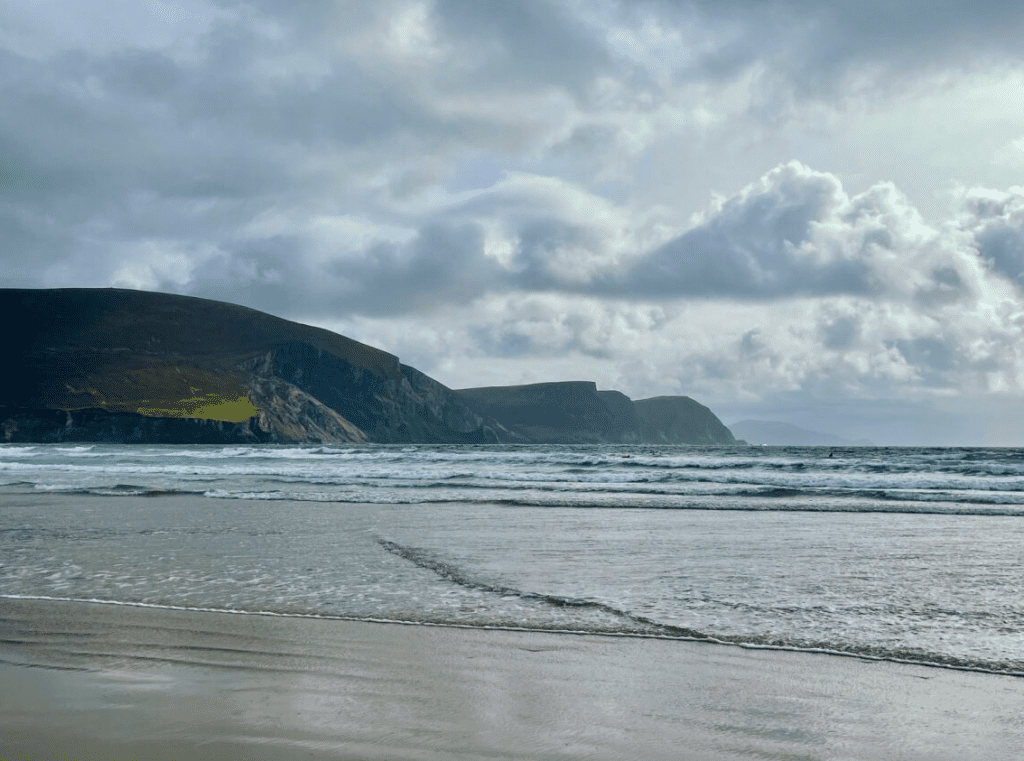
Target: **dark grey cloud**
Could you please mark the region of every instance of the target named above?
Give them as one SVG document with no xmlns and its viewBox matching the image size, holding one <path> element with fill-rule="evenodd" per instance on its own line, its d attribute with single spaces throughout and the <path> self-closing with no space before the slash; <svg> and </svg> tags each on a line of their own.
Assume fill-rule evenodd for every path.
<svg viewBox="0 0 1024 761">
<path fill-rule="evenodd" d="M 934 337 L 922 337 L 909 340 L 904 340 L 893 343 L 910 364 L 925 368 L 932 374 L 936 374 L 952 370 L 956 363 L 955 348 L 942 339 Z"/>
<path fill-rule="evenodd" d="M 164 90 L 180 73 L 175 65 L 158 55 L 140 54 L 99 59 L 77 53 L 42 62 L 6 54 L 0 64 L 0 149 L 3 192 L 0 202 L 0 222 L 10 243 L 5 255 L 35 271 L 36 283 L 28 276 L 21 284 L 36 284 L 44 268 L 69 259 L 102 241 L 110 249 L 125 241 L 165 238 L 176 240 L 216 236 L 250 216 L 259 200 L 284 188 L 290 173 L 284 160 L 270 151 L 257 150 L 251 133 L 212 127 L 209 121 L 187 119 L 169 100 L 155 101 L 152 90 Z M 215 220 L 203 213 L 217 205 Z"/>
<path fill-rule="evenodd" d="M 469 82 L 481 83 L 501 82 L 500 86 L 514 89 L 561 86 L 578 93 L 597 76 L 622 67 L 610 53 L 604 40 L 583 23 L 572 4 L 553 0 L 524 0 L 490 3 L 473 0 L 436 0 L 433 7 L 446 40 L 462 42 L 473 57 L 473 51 L 479 51 L 480 61 L 466 76 Z"/>
<path fill-rule="evenodd" d="M 500 279 L 500 269 L 496 263 L 483 255 L 483 233 L 478 227 L 471 225 L 454 226 L 433 224 L 424 229 L 407 245 L 378 243 L 358 258 L 339 260 L 332 265 L 332 274 L 344 285 L 339 288 L 339 297 L 363 313 L 380 315 L 424 311 L 446 304 L 467 304 L 487 291 Z"/>
<path fill-rule="evenodd" d="M 615 351 L 609 334 L 601 335 L 599 321 L 585 310 L 564 309 L 565 311 L 550 307 L 539 314 L 530 314 L 530 308 L 505 316 L 500 322 L 472 326 L 466 331 L 475 351 L 485 356 L 505 359 L 554 358 L 580 356 L 596 359 L 611 359 Z"/>
<path fill-rule="evenodd" d="M 252 24 L 218 24 L 202 39 L 193 58 L 178 60 L 170 52 L 129 48 L 95 53 L 77 49 L 35 59 L 0 49 L 0 145 L 0 228 L 5 238 L 5 285 L 39 285 L 46 268 L 135 242 L 156 241 L 179 250 L 206 244 L 230 249 L 247 222 L 271 208 L 297 204 L 336 182 L 337 167 L 319 166 L 317 153 L 346 155 L 353 171 L 429 147 L 438 140 L 459 140 L 460 126 L 428 113 L 416 98 L 402 93 L 344 56 L 331 58 L 310 82 L 276 81 L 256 73 L 270 53 L 293 53 L 294 49 L 277 50 Z M 100 253 L 93 272 L 102 279 L 105 254 Z"/>
<path fill-rule="evenodd" d="M 411 93 L 402 91 L 387 79 L 386 70 L 373 71 L 347 56 L 311 51 L 309 63 L 289 61 L 307 40 L 299 39 L 271 40 L 255 26 L 219 24 L 204 38 L 198 61 L 176 62 L 168 54 L 146 50 L 128 50 L 84 61 L 76 79 L 97 81 L 104 89 L 106 97 L 126 111 L 151 116 L 167 130 L 176 130 L 179 136 L 234 135 L 252 155 L 260 148 L 297 145 L 315 148 L 339 144 L 353 149 L 368 143 L 379 147 L 398 136 L 412 134 L 428 137 L 440 132 L 457 137 L 458 125 L 437 117 Z"/>
<path fill-rule="evenodd" d="M 831 218 L 844 193 L 834 176 L 811 172 L 796 164 L 777 169 L 765 178 L 760 187 L 730 198 L 712 217 L 639 260 L 625 276 L 603 278 L 597 285 L 597 289 L 653 298 L 681 297 L 766 299 L 807 295 L 866 294 L 872 291 L 869 269 L 864 261 L 807 248 L 814 224 Z"/>
<path fill-rule="evenodd" d="M 507 358 L 524 358 L 553 353 L 550 349 L 546 350 L 538 346 L 532 337 L 514 327 L 490 325 L 488 326 L 475 326 L 469 330 L 469 336 L 473 341 L 476 348 L 487 356 Z M 564 347 L 559 347 L 560 352 Z"/>
<path fill-rule="evenodd" d="M 988 225 L 976 235 L 980 253 L 995 269 L 1020 285 L 1024 285 L 1024 230 L 1020 223 L 1016 224 L 1002 222 Z"/>
<path fill-rule="evenodd" d="M 860 320 L 853 316 L 842 316 L 818 326 L 821 334 L 822 343 L 826 348 L 837 351 L 841 351 L 851 348 L 855 343 L 860 331 Z"/>
<path fill-rule="evenodd" d="M 163 282 L 159 290 L 171 291 L 182 290 L 191 295 L 242 304 L 280 314 L 293 309 L 297 299 L 315 303 L 322 301 L 324 294 L 316 287 L 317 279 L 306 263 L 305 242 L 296 236 L 273 236 L 267 238 L 232 242 L 191 270 L 191 280 L 184 289 L 174 282 Z"/>
<path fill-rule="evenodd" d="M 301 310 L 306 317 L 349 315 L 392 316 L 426 312 L 445 305 L 466 304 L 504 281 L 497 263 L 482 255 L 483 233 L 473 225 L 430 224 L 407 243 L 379 242 L 364 250 L 326 258 L 316 256 L 302 238 L 281 236 L 233 242 L 192 270 L 187 284 L 163 283 L 162 288 L 214 299 L 230 300 L 279 314 Z"/>
<path fill-rule="evenodd" d="M 1019 40 L 1024 29 L 1024 17 L 1016 3 L 912 0 L 894 3 L 881 0 L 858 2 L 822 2 L 818 0 L 780 0 L 765 2 L 742 0 L 641 0 L 623 5 L 636 20 L 651 12 L 671 26 L 695 26 L 711 38 L 711 44 L 677 71 L 678 76 L 700 78 L 732 78 L 755 62 L 764 63 L 769 77 L 784 81 L 798 93 L 809 95 L 828 93 L 855 73 L 868 77 L 858 86 L 881 90 L 900 87 L 901 80 L 941 68 L 961 69 L 1022 62 Z"/>
<path fill-rule="evenodd" d="M 601 244 L 595 232 L 583 225 L 554 217 L 540 217 L 524 220 L 516 231 L 517 248 L 512 271 L 506 279 L 517 288 L 536 291 L 587 288 L 567 280 L 555 270 L 554 264 L 560 250 L 568 248 L 586 251 L 600 251 Z"/>
<path fill-rule="evenodd" d="M 960 225 L 973 236 L 980 256 L 996 271 L 1024 288 L 1024 189 L 1014 188 L 1011 192 L 998 194 L 970 194 L 964 200 Z"/>
</svg>

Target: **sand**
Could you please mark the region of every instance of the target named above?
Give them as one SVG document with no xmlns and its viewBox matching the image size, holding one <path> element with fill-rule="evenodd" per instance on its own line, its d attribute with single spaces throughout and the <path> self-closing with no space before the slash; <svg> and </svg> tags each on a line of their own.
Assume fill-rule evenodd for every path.
<svg viewBox="0 0 1024 761">
<path fill-rule="evenodd" d="M 184 611 L 81 603 L 0 599 L 0 759 L 41 759 L 563 759 L 918 759 L 922 761 L 1019 759 L 1024 743 L 1024 679 L 813 654 L 767 651 L 676 641 L 435 627 Z"/>
</svg>

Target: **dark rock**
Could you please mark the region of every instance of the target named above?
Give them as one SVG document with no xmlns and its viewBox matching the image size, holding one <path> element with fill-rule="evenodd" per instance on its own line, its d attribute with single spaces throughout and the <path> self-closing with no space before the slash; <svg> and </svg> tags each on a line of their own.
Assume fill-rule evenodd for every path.
<svg viewBox="0 0 1024 761">
<path fill-rule="evenodd" d="M 597 391 L 598 396 L 608 406 L 614 427 L 618 434 L 618 441 L 625 443 L 640 443 L 644 441 L 642 429 L 642 422 L 636 410 L 634 402 L 627 396 L 619 391 L 609 390 Z"/>
<path fill-rule="evenodd" d="M 494 421 L 486 419 L 472 410 L 451 390 L 412 367 L 398 364 L 395 373 L 382 374 L 304 342 L 289 342 L 274 347 L 269 352 L 240 363 L 239 367 L 250 373 L 254 384 L 273 378 L 290 384 L 337 413 L 363 440 L 381 443 L 481 443 L 522 440 Z"/>
<path fill-rule="evenodd" d="M 622 440 L 621 426 L 609 407 L 598 394 L 595 383 L 588 381 L 544 383 L 514 386 L 461 389 L 455 392 L 480 414 L 493 418 L 533 443 L 602 443 Z"/>
<path fill-rule="evenodd" d="M 100 409 L 67 410 L 0 408 L 0 440 L 6 443 L 41 443 L 74 442 L 198 444 L 265 443 L 277 440 L 273 434 L 261 427 L 257 417 L 241 423 L 199 419 L 150 417 L 135 413 L 113 412 Z"/>
<path fill-rule="evenodd" d="M 652 443 L 710 445 L 730 445 L 737 443 L 729 429 L 705 406 L 686 396 L 661 396 L 633 402 L 641 421 L 644 441 Z"/>
</svg>

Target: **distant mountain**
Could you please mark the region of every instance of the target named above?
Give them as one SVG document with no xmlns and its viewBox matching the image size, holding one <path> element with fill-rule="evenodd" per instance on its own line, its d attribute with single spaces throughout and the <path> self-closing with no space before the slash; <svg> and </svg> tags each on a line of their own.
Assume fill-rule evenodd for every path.
<svg viewBox="0 0 1024 761">
<path fill-rule="evenodd" d="M 634 402 L 616 391 L 598 391 L 592 381 L 453 391 L 390 354 L 329 331 L 285 320 L 237 305 L 177 295 L 118 289 L 0 289 L 0 318 L 5 326 L 0 342 L 5 371 L 0 374 L 0 442 L 93 441 L 152 443 L 306 442 L 449 443 L 636 442 L 733 443 L 732 435 L 709 410 L 684 396 Z"/>
<path fill-rule="evenodd" d="M 744 440 L 753 445 L 786 446 L 852 446 L 873 445 L 868 440 L 851 440 L 830 434 L 808 430 L 783 422 L 755 420 L 743 420 L 728 427 L 736 438 Z"/>
</svg>

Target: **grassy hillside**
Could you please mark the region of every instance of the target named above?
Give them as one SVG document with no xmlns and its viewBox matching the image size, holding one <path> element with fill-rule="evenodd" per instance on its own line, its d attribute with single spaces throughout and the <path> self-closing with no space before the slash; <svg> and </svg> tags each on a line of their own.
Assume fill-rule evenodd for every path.
<svg viewBox="0 0 1024 761">
<path fill-rule="evenodd" d="M 399 374 L 397 357 L 322 329 L 283 320 L 245 307 L 183 296 L 116 289 L 71 289 L 37 290 L 0 289 L 0 314 L 6 326 L 17 326 L 0 337 L 0 347 L 9 369 L 0 380 L 0 405 L 7 406 L 70 410 L 95 408 L 160 417 L 185 417 L 240 422 L 258 413 L 247 393 L 247 377 L 238 368 L 238 363 L 287 342 L 301 341 L 383 377 L 395 378 Z"/>
</svg>

